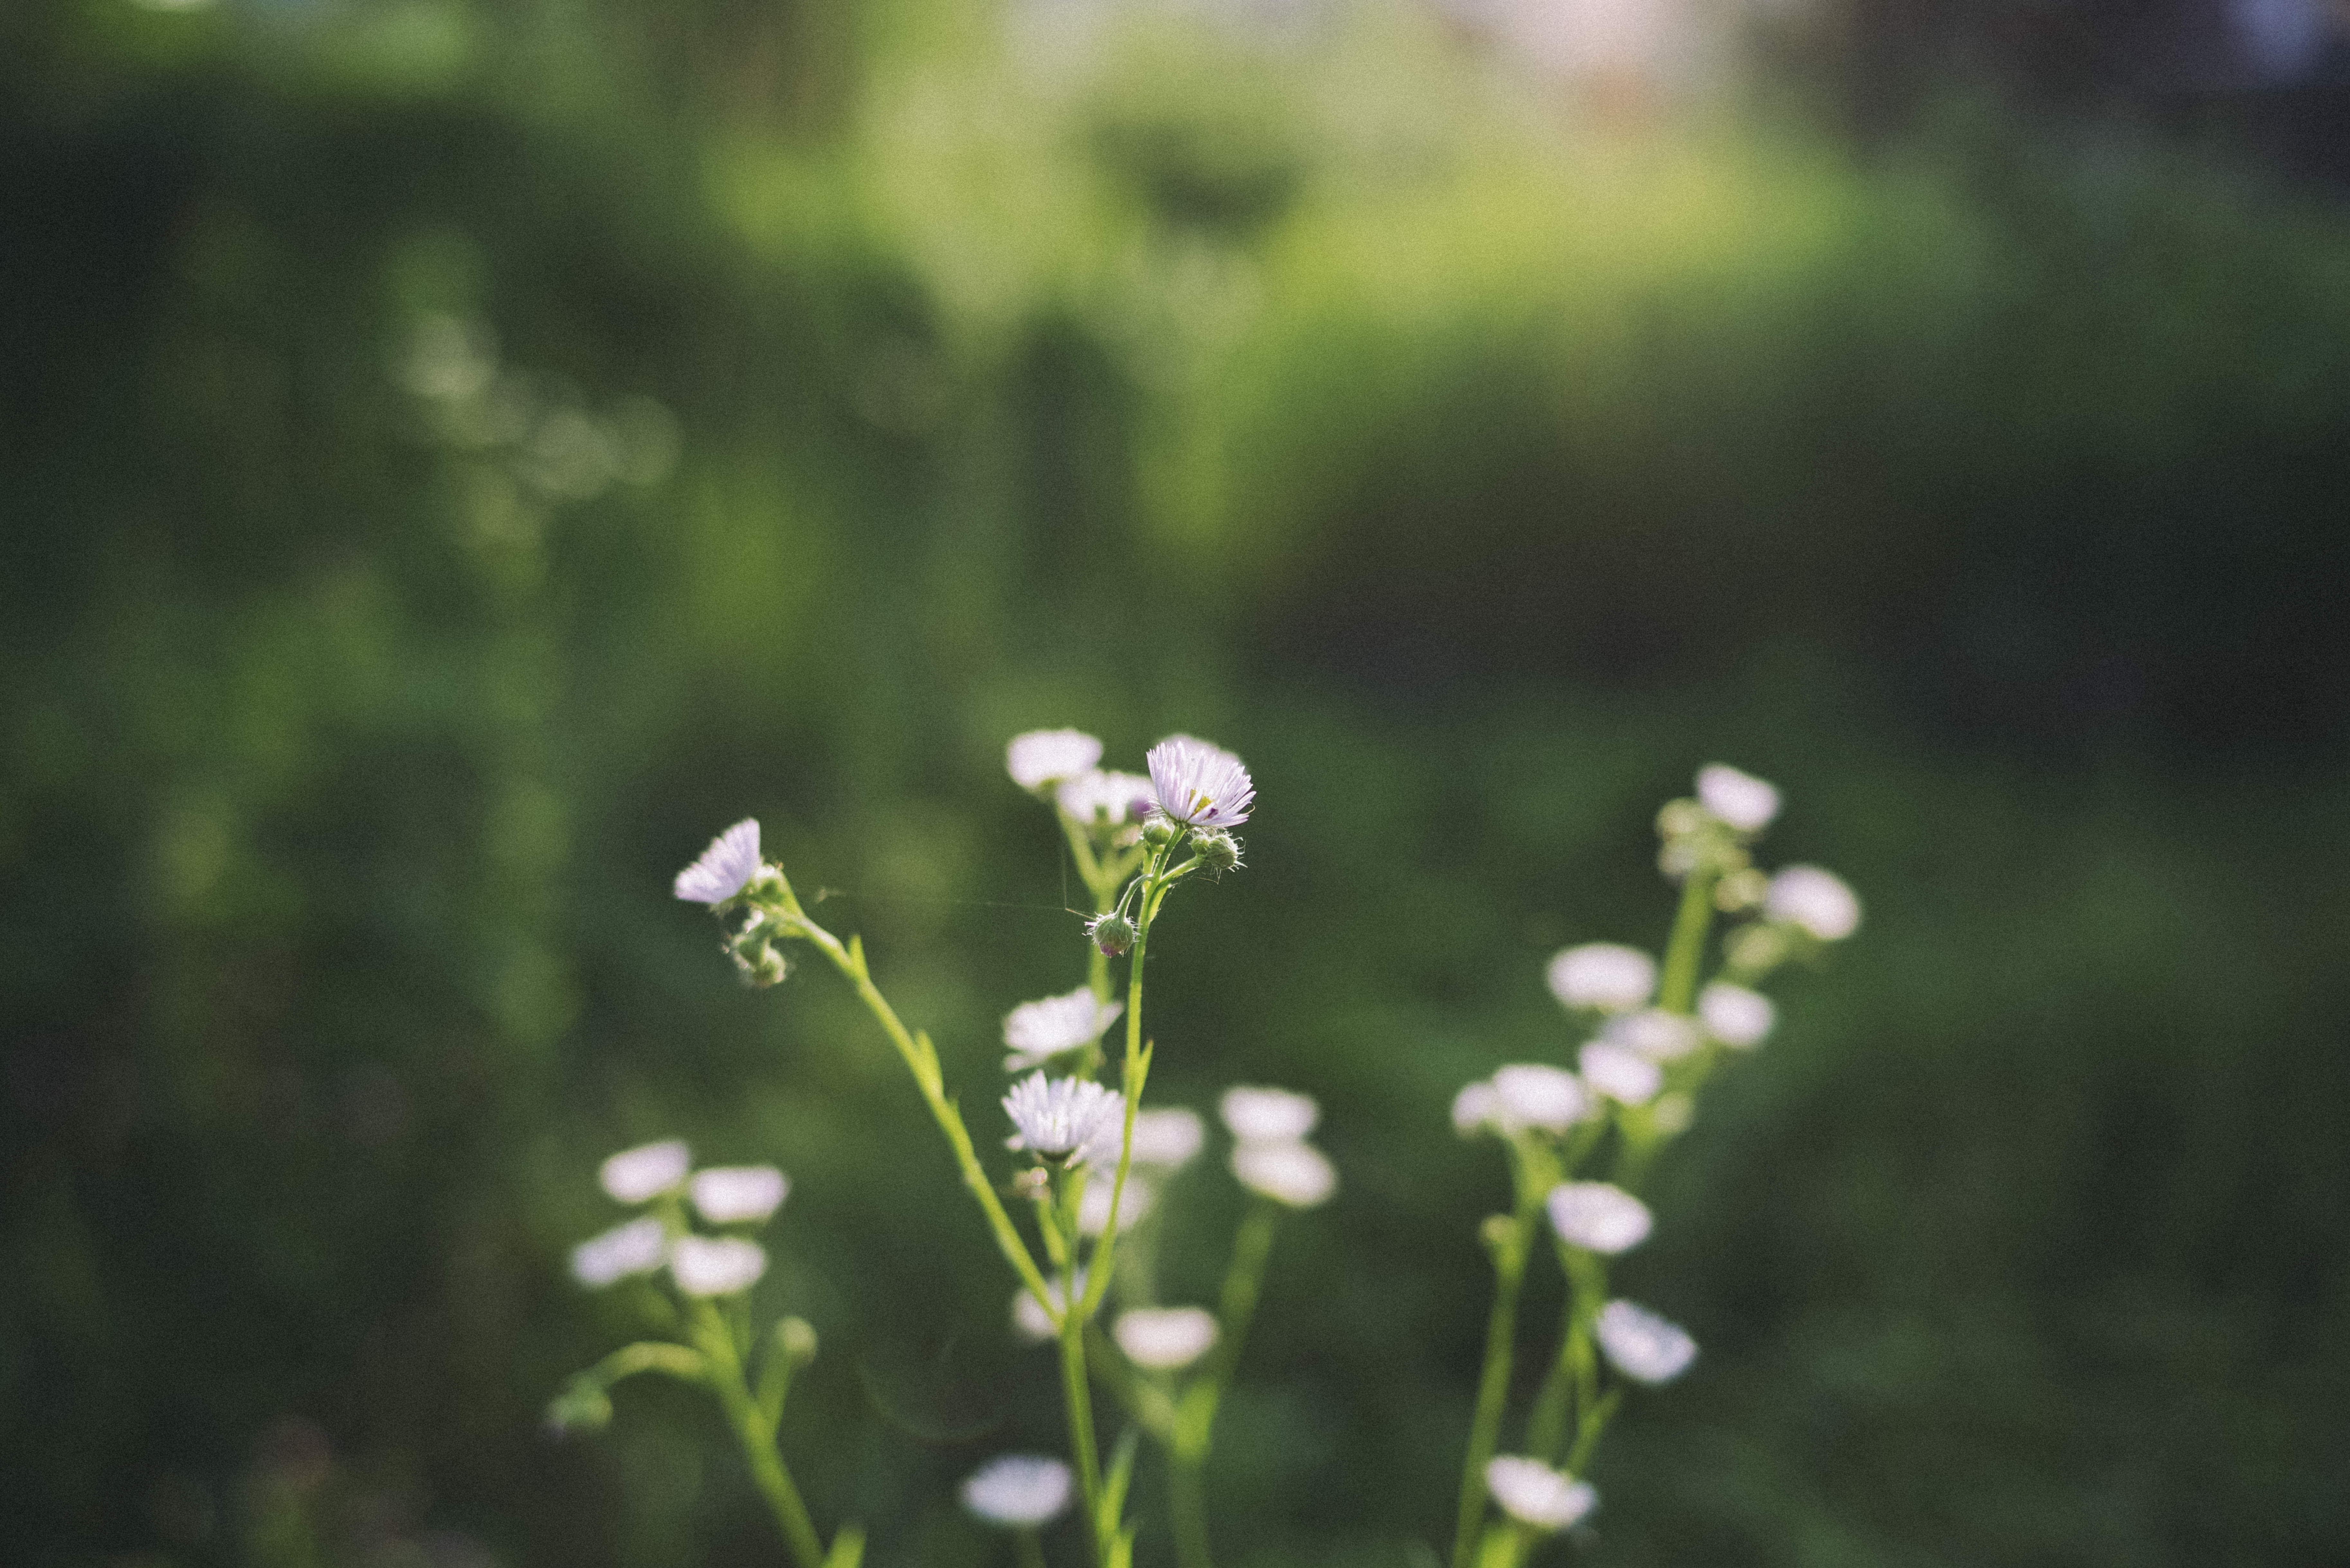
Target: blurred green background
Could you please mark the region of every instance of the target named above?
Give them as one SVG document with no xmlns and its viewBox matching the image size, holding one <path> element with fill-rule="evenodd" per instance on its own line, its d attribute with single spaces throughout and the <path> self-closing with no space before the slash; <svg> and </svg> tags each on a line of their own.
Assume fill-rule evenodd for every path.
<svg viewBox="0 0 2350 1568">
<path fill-rule="evenodd" d="M 1694 1376 L 1632 1407 L 1602 1452 L 1599 1561 L 1617 1564 L 2306 1564 L 2350 1559 L 2350 1066 L 2344 1050 L 2350 548 L 2350 222 L 2323 157 L 2328 94 L 2121 72 L 2096 47 L 2130 5 L 1782 7 L 1739 23 L 1711 66 L 1542 63 L 1487 9 L 802 0 L 25 0 L 0 12 L 0 1561 L 303 1568 L 771 1563 L 781 1552 L 712 1417 L 667 1388 L 629 1388 L 609 1435 L 548 1440 L 543 1402 L 628 1326 L 565 1276 L 567 1246 L 609 1220 L 594 1161 L 655 1135 L 793 1174 L 761 1308 L 806 1314 L 825 1337 L 786 1430 L 820 1520 L 867 1520 L 879 1565 L 1003 1560 L 951 1507 L 952 1483 L 990 1452 L 1060 1442 L 1049 1361 L 1003 1333 L 1009 1287 L 900 1069 L 828 975 L 746 993 L 668 877 L 739 815 L 851 928 L 987 1130 L 1002 1011 L 1082 973 L 1055 836 L 1000 771 L 1011 732 L 1074 722 L 1125 764 L 1179 727 L 1241 751 L 1263 790 L 1245 874 L 1178 902 L 1153 955 L 1158 1095 L 1198 1106 L 1237 1079 L 1319 1095 L 1343 1194 L 1288 1228 L 1211 1480 L 1230 1563 L 1395 1565 L 1444 1536 L 1489 1284 L 1474 1226 L 1503 1197 L 1500 1161 L 1446 1126 L 1461 1082 L 1573 1044 L 1539 969 L 1567 940 L 1662 940 L 1650 814 L 1711 759 L 1778 780 L 1791 801 L 1767 857 L 1835 866 L 1867 900 L 1862 935 L 1786 988 L 1779 1038 L 1721 1082 L 1657 1180 L 1659 1233 L 1619 1274 L 1707 1347 Z M 1204 1295 L 1236 1202 L 1210 1161 L 1177 1190 L 1170 1288 Z"/>
</svg>

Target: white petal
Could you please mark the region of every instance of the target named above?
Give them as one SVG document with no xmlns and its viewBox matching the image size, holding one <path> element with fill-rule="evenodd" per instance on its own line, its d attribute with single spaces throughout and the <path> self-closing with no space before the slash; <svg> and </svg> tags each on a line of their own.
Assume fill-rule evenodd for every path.
<svg viewBox="0 0 2350 1568">
<path fill-rule="evenodd" d="M 1243 1142 L 1289 1142 L 1304 1137 L 1318 1124 L 1319 1105 L 1310 1096 L 1279 1088 L 1242 1085 L 1229 1088 L 1221 1098 L 1219 1108 L 1222 1121 L 1234 1137 Z"/>
<path fill-rule="evenodd" d="M 756 818 L 745 818 L 714 839 L 701 857 L 675 877 L 672 889 L 677 898 L 715 906 L 735 896 L 761 868 L 760 831 Z"/>
<path fill-rule="evenodd" d="M 775 1166 L 757 1166 L 708 1168 L 694 1174 L 688 1188 L 695 1207 L 709 1224 L 723 1224 L 765 1221 L 784 1201 L 788 1190 L 788 1179 Z"/>
<path fill-rule="evenodd" d="M 669 1139 L 630 1148 L 608 1157 L 598 1168 L 599 1182 L 608 1195 L 621 1203 L 641 1204 L 676 1186 L 684 1179 L 691 1165 L 690 1148 L 683 1140 Z"/>
</svg>

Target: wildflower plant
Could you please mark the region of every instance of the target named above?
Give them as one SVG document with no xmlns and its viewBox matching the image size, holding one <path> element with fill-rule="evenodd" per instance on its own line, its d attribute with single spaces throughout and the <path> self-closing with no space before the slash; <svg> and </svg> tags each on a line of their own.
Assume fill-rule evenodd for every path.
<svg viewBox="0 0 2350 1568">
<path fill-rule="evenodd" d="M 1758 1048 L 1776 1023 L 1776 1007 L 1758 988 L 1780 965 L 1851 935 L 1860 921 L 1859 899 L 1838 877 L 1814 867 L 1791 866 L 1768 877 L 1753 865 L 1752 848 L 1782 805 L 1775 785 L 1719 763 L 1699 772 L 1694 797 L 1671 801 L 1659 813 L 1659 870 L 1681 890 L 1661 964 L 1639 949 L 1602 941 L 1567 948 L 1547 964 L 1547 986 L 1584 1034 L 1571 1073 L 1554 1064 L 1511 1064 L 1458 1093 L 1451 1115 L 1463 1137 L 1496 1139 L 1504 1148 L 1513 1181 L 1513 1210 L 1488 1218 L 1482 1231 L 1495 1276 L 1482 1366 L 1461 1478 L 1451 1568 L 1516 1568 L 1544 1539 L 1582 1524 L 1600 1501 L 1583 1475 L 1627 1386 L 1661 1386 L 1688 1371 L 1699 1350 L 1687 1332 L 1647 1306 L 1610 1296 L 1609 1263 L 1648 1239 L 1656 1216 L 1637 1193 L 1657 1156 L 1690 1125 L 1699 1091 L 1727 1057 Z M 1516 1363 L 1520 1293 L 1539 1238 L 1546 1229 L 1567 1288 L 1554 1352 L 1524 1418 L 1519 1452 L 1498 1453 Z M 1731 919 L 1711 978 L 1702 973 L 1716 919 Z"/>
</svg>

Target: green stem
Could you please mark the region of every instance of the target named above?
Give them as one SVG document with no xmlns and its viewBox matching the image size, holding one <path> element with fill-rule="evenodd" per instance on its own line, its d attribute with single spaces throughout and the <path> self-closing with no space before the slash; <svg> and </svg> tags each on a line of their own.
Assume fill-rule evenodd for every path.
<svg viewBox="0 0 2350 1568">
<path fill-rule="evenodd" d="M 1280 1216 L 1279 1206 L 1261 1196 L 1254 1198 L 1238 1230 L 1219 1298 L 1219 1337 L 1206 1366 L 1182 1393 L 1170 1446 L 1170 1504 L 1181 1568 L 1211 1568 L 1202 1471 L 1211 1447 L 1213 1426 L 1223 1393 L 1234 1374 L 1262 1291 L 1263 1282 Z"/>
<path fill-rule="evenodd" d="M 1591 1408 L 1596 1393 L 1596 1362 L 1591 1336 L 1593 1324 L 1606 1295 L 1606 1271 L 1596 1257 L 1563 1244 L 1558 1248 L 1563 1271 L 1569 1283 L 1558 1353 L 1540 1391 L 1529 1420 L 1526 1453 L 1554 1465 L 1566 1440 L 1570 1407 L 1581 1416 Z"/>
<path fill-rule="evenodd" d="M 1099 1513 L 1101 1478 L 1085 1355 L 1086 1318 L 1076 1299 L 1074 1277 L 1067 1286 L 1070 1305 L 1060 1324 L 1061 1369 L 1073 1452 L 1076 1459 L 1090 1553 L 1096 1563 L 1106 1561 Z"/>
<path fill-rule="evenodd" d="M 1035 1529 L 1024 1529 L 1015 1532 L 1015 1551 L 1020 1568 L 1046 1568 L 1046 1560 L 1044 1553 L 1039 1532 Z"/>
<path fill-rule="evenodd" d="M 824 1568 L 825 1552 L 808 1511 L 782 1459 L 760 1406 L 748 1388 L 732 1333 L 713 1303 L 699 1299 L 693 1304 L 695 1335 L 709 1370 L 709 1379 L 738 1438 L 754 1480 L 767 1502 L 793 1555 L 804 1568 Z"/>
<path fill-rule="evenodd" d="M 1523 1174 L 1518 1180 L 1518 1200 L 1507 1232 L 1492 1248 L 1495 1292 L 1488 1325 L 1482 1370 L 1463 1468 L 1451 1568 L 1472 1568 L 1487 1505 L 1484 1471 L 1497 1447 L 1513 1366 L 1519 1298 L 1541 1195 Z"/>
<path fill-rule="evenodd" d="M 1097 1310 L 1111 1281 L 1124 1192 L 1131 1168 L 1131 1148 L 1136 1116 L 1148 1075 L 1150 1054 L 1143 1047 L 1142 1013 L 1148 940 L 1157 909 L 1170 878 L 1167 869 L 1182 840 L 1170 841 L 1145 873 L 1149 880 L 1139 905 L 1136 934 L 1129 964 L 1126 1054 L 1122 1070 L 1123 1121 L 1121 1143 L 1106 1227 L 1092 1253 L 1084 1311 L 1088 1317 Z"/>
<path fill-rule="evenodd" d="M 1207 1525 L 1201 1464 L 1170 1453 L 1169 1476 L 1170 1521 L 1179 1568 L 1212 1568 Z"/>
<path fill-rule="evenodd" d="M 1658 1001 L 1661 1011 L 1686 1015 L 1692 1008 L 1702 953 L 1714 912 L 1712 894 L 1715 878 L 1710 871 L 1700 869 L 1691 871 L 1685 879 L 1661 974 Z"/>
</svg>

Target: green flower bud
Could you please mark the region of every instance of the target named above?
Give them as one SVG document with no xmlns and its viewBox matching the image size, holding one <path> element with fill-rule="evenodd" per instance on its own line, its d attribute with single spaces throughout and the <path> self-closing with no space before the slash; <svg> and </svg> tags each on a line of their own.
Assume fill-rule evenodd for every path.
<svg viewBox="0 0 2350 1568">
<path fill-rule="evenodd" d="M 547 1407 L 545 1418 L 548 1430 L 557 1435 L 599 1431 L 608 1425 L 612 1416 L 612 1407 L 605 1388 L 591 1377 L 583 1374 L 573 1378 Z"/>
<path fill-rule="evenodd" d="M 1098 916 L 1087 923 L 1087 934 L 1104 954 L 1115 956 L 1127 952 L 1133 945 L 1136 936 L 1134 926 L 1121 915 L 1111 913 Z"/>
<path fill-rule="evenodd" d="M 789 1314 L 775 1324 L 775 1333 L 778 1346 L 795 1367 L 806 1366 L 815 1359 L 818 1351 L 818 1337 L 816 1330 L 806 1319 Z"/>
<path fill-rule="evenodd" d="M 1218 874 L 1236 868 L 1241 865 L 1240 845 L 1230 832 L 1220 829 L 1201 829 L 1192 831 L 1188 843 L 1211 871 Z"/>
<path fill-rule="evenodd" d="M 1697 800 L 1677 799 L 1669 802 L 1659 810 L 1656 822 L 1657 830 L 1661 838 L 1673 839 L 1685 837 L 1705 827 L 1712 819 Z"/>
<path fill-rule="evenodd" d="M 1153 815 L 1144 824 L 1141 836 L 1144 843 L 1154 848 L 1162 848 L 1174 842 L 1180 831 L 1177 826 L 1164 816 Z"/>
</svg>

